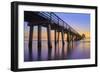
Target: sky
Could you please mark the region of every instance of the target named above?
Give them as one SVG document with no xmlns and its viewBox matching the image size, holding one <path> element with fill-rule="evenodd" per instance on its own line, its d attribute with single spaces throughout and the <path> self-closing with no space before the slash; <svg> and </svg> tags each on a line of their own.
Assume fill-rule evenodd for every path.
<svg viewBox="0 0 100 73">
<path fill-rule="evenodd" d="M 88 34 L 90 32 L 90 14 L 76 13 L 54 13 L 57 15 L 63 20 L 76 30 L 78 32 L 81 34 L 84 33 L 84 34 Z M 88 36 L 89 36 L 90 35 L 88 35 Z"/>
<path fill-rule="evenodd" d="M 83 34 L 84 33 L 86 35 L 86 37 L 90 37 L 90 14 L 83 14 L 82 12 L 80 15 L 79 13 L 59 13 L 59 12 L 56 12 L 55 14 L 60 17 L 64 21 L 69 24 L 72 28 L 74 28 L 76 31 L 79 32 L 80 34 Z M 29 27 L 27 26 L 28 23 L 25 21 L 25 23 L 24 23 L 24 30 L 25 32 L 24 32 L 25 33 L 24 35 L 25 35 L 25 38 L 27 39 L 28 36 L 29 35 Z M 42 28 L 43 29 L 42 32 L 43 32 L 43 34 L 42 37 L 44 37 L 44 39 L 47 37 L 47 33 L 45 31 L 46 31 L 46 28 Z M 33 36 L 35 39 L 37 39 L 37 27 L 34 27 L 35 32 L 33 32 L 35 35 Z M 52 34 L 52 36 L 51 37 L 54 38 L 54 35 Z M 53 32 L 50 32 L 53 33 Z M 45 33 L 44 32 L 45 32 Z"/>
</svg>

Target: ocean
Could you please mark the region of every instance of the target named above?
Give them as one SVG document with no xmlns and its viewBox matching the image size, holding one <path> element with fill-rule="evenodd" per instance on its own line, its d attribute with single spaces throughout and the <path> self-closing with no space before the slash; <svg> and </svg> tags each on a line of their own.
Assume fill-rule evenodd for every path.
<svg viewBox="0 0 100 73">
<path fill-rule="evenodd" d="M 32 60 L 30 60 L 29 55 L 28 40 L 24 40 L 24 60 L 25 62 L 34 61 L 41 61 L 56 60 L 64 60 L 62 59 L 66 60 L 73 59 L 71 60 L 78 59 L 86 59 L 90 58 L 90 40 L 84 39 L 85 40 L 75 41 L 69 43 L 68 44 L 66 40 L 64 41 L 65 45 L 64 43 L 64 48 L 62 48 L 63 46 L 62 47 L 62 42 L 60 39 L 59 44 L 56 45 L 56 52 L 55 49 L 55 44 L 54 46 L 55 43 L 53 39 L 52 42 L 51 57 L 52 58 L 48 59 L 48 43 L 47 45 L 48 41 L 46 40 L 42 40 L 41 43 L 41 58 L 42 59 L 38 60 L 38 46 L 37 42 L 38 44 L 37 40 L 33 40 L 32 43 L 33 43 L 32 46 Z"/>
</svg>

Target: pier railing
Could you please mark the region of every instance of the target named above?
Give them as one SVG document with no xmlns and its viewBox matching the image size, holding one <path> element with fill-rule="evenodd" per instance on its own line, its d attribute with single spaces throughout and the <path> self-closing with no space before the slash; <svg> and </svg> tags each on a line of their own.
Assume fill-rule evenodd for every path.
<svg viewBox="0 0 100 73">
<path fill-rule="evenodd" d="M 51 21 L 51 23 L 55 23 L 55 24 L 60 26 L 64 28 L 62 29 L 70 29 L 70 32 L 72 32 L 77 35 L 81 35 L 67 23 L 64 21 L 54 13 L 52 12 L 40 12 L 37 14 Z"/>
</svg>

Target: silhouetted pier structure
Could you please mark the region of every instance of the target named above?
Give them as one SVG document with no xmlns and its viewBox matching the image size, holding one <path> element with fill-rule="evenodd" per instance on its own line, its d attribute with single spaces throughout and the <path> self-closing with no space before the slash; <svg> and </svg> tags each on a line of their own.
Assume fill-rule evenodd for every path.
<svg viewBox="0 0 100 73">
<path fill-rule="evenodd" d="M 56 57 L 57 43 L 59 46 L 59 36 L 61 31 L 62 41 L 62 55 L 64 52 L 64 38 L 66 33 L 67 35 L 66 42 L 70 43 L 71 42 L 79 40 L 83 39 L 82 38 L 82 36 L 75 30 L 67 23 L 57 16 L 55 13 L 51 12 L 38 12 L 24 11 L 24 21 L 27 21 L 28 23 L 29 28 L 30 26 L 29 41 L 29 45 L 28 43 L 29 49 L 29 56 L 31 61 L 32 59 L 32 41 L 34 33 L 33 34 L 34 28 L 34 26 L 38 26 L 38 60 L 41 60 L 41 27 L 46 27 L 47 29 L 47 36 L 48 40 L 47 38 L 48 44 L 48 60 L 52 59 L 51 58 L 52 47 L 51 38 L 51 32 L 49 31 L 54 30 L 55 42 L 55 57 Z"/>
</svg>

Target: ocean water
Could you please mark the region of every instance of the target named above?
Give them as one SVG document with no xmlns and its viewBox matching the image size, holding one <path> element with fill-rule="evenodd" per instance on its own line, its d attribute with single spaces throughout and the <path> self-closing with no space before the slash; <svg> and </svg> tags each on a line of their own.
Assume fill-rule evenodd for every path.
<svg viewBox="0 0 100 73">
<path fill-rule="evenodd" d="M 47 42 L 48 44 L 47 40 L 42 40 L 41 43 L 42 41 L 41 46 L 41 59 L 38 60 L 38 47 L 37 40 L 33 40 L 32 49 L 32 58 L 30 61 L 29 55 L 28 40 L 24 40 L 24 60 L 25 62 L 34 61 L 41 61 L 56 60 L 64 60 L 62 59 L 66 60 L 73 59 L 71 60 L 76 59 L 86 59 L 90 58 L 90 41 L 89 41 L 85 39 L 84 40 L 69 42 L 71 43 L 67 43 L 67 41 L 64 41 L 65 45 L 64 43 L 64 48 L 62 48 L 63 46 L 62 45 L 62 41 L 58 41 L 60 42 L 56 45 L 56 52 L 55 49 L 54 41 L 52 39 L 52 47 L 51 51 L 52 49 L 51 54 L 51 56 L 48 60 L 48 46 Z"/>
</svg>

